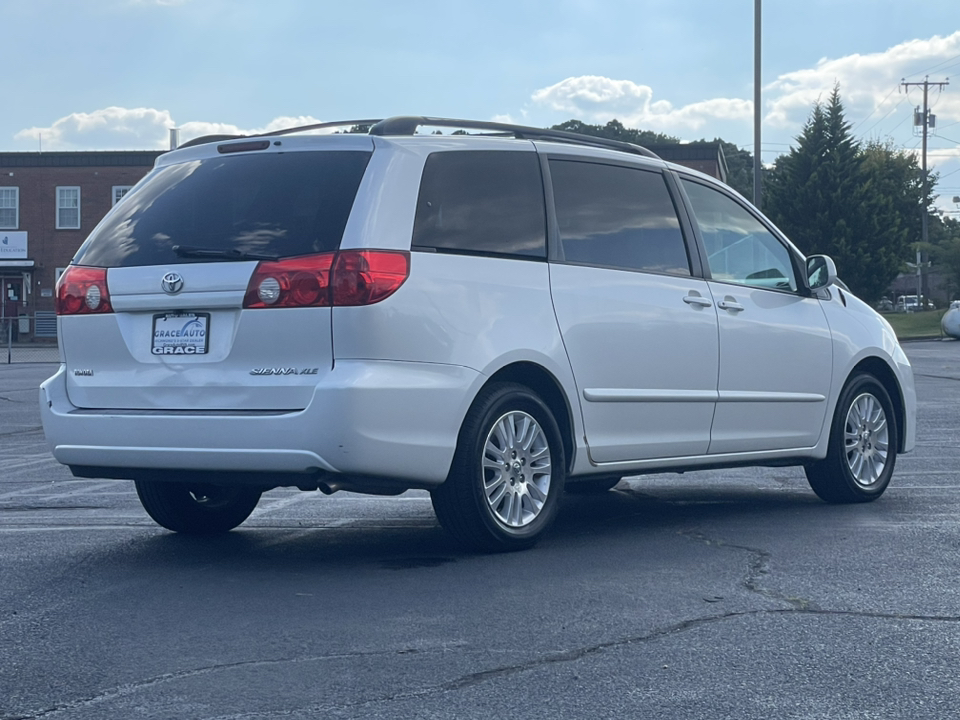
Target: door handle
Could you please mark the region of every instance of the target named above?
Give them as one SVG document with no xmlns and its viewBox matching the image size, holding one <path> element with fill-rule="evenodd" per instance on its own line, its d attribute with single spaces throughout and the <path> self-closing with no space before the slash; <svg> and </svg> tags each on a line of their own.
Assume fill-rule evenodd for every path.
<svg viewBox="0 0 960 720">
<path fill-rule="evenodd" d="M 683 298 L 684 303 L 700 307 L 709 307 L 713 304 L 710 299 L 697 295 L 688 295 Z"/>
<path fill-rule="evenodd" d="M 740 304 L 731 298 L 725 299 L 717 303 L 717 306 L 721 309 L 735 311 L 737 312 L 745 310 L 744 306 Z"/>
</svg>

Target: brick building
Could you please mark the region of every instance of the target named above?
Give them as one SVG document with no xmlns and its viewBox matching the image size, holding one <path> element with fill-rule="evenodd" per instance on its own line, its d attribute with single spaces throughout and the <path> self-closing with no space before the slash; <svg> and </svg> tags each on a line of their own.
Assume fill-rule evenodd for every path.
<svg viewBox="0 0 960 720">
<path fill-rule="evenodd" d="M 726 159 L 721 144 L 717 142 L 693 142 L 691 143 L 655 145 L 645 146 L 664 160 L 707 174 L 723 182 L 727 182 L 728 170 Z"/>
<path fill-rule="evenodd" d="M 89 152 L 0 153 L 0 304 L 0 324 L 14 318 L 13 335 L 20 341 L 56 336 L 53 293 L 56 280 L 85 238 L 117 200 L 151 169 L 161 151 L 97 151 Z"/>
</svg>

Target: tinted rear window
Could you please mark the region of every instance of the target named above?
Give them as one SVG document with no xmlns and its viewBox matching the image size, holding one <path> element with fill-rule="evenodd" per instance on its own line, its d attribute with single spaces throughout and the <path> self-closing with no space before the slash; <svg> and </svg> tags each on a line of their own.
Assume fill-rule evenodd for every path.
<svg viewBox="0 0 960 720">
<path fill-rule="evenodd" d="M 684 275 L 691 274 L 685 243 L 674 206 L 661 173 L 623 167 L 572 161 L 550 160 L 550 172 L 553 186 L 563 259 L 569 262 L 624 269 Z"/>
<path fill-rule="evenodd" d="M 179 258 L 171 249 L 176 245 L 253 252 L 285 257 L 328 251 L 337 249 L 371 152 L 361 151 L 316 151 L 216 157 L 156 169 L 116 207 L 115 212 L 85 241 L 74 260 L 78 264 L 102 267 L 116 267 L 194 262 L 208 259 Z"/>
<path fill-rule="evenodd" d="M 450 252 L 545 258 L 546 254 L 546 223 L 541 174 L 537 154 L 532 152 L 490 151 L 451 151 L 431 154 L 427 159 L 422 178 L 412 241 L 413 248 L 428 248 Z"/>
</svg>

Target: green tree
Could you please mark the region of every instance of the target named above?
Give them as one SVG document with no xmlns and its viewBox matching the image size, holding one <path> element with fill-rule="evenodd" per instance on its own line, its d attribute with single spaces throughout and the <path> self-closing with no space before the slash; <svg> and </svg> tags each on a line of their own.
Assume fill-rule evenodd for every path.
<svg viewBox="0 0 960 720">
<path fill-rule="evenodd" d="M 837 85 L 826 104 L 817 102 L 794 147 L 776 162 L 765 191 L 765 211 L 805 254 L 824 253 L 834 258 L 840 275 L 856 294 L 867 301 L 874 301 L 882 295 L 909 258 L 910 243 L 918 241 L 922 204 L 918 170 L 914 157 L 875 142 L 862 147 L 852 135 L 845 116 Z"/>
<path fill-rule="evenodd" d="M 590 125 L 574 118 L 552 127 L 551 129 L 578 133 L 642 145 L 675 144 L 681 143 L 678 137 L 655 132 L 628 128 L 616 119 L 610 121 L 605 125 Z M 703 140 L 699 142 L 716 142 L 720 144 L 727 162 L 728 175 L 726 183 L 747 198 L 752 197 L 753 172 L 753 159 L 751 153 L 719 138 L 712 141 Z"/>
<path fill-rule="evenodd" d="M 551 127 L 551 129 L 572 132 L 642 145 L 671 144 L 680 143 L 679 138 L 659 133 L 625 127 L 620 121 L 613 119 L 605 125 L 590 125 L 578 120 L 572 119 Z"/>
</svg>

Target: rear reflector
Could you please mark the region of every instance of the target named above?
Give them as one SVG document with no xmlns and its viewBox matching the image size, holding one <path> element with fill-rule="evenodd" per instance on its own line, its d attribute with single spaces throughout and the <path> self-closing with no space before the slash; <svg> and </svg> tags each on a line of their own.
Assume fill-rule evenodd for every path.
<svg viewBox="0 0 960 720">
<path fill-rule="evenodd" d="M 348 250 L 337 253 L 326 253 L 274 261 L 261 261 L 250 279 L 242 307 L 249 309 L 334 306 L 357 306 L 374 304 L 390 296 L 404 283 L 409 274 L 409 252 L 366 250 Z"/>
<path fill-rule="evenodd" d="M 106 281 L 107 269 L 72 265 L 67 268 L 58 281 L 55 304 L 58 315 L 113 313 Z"/>
</svg>

